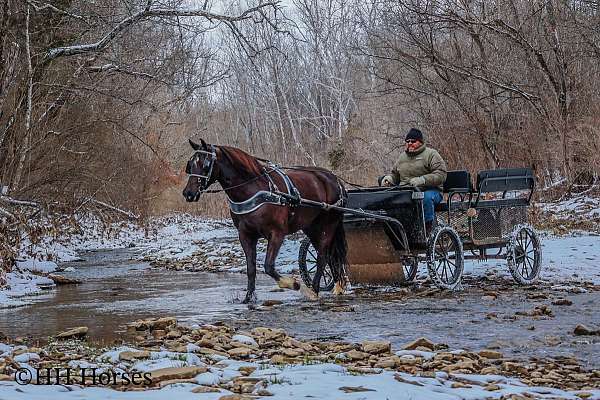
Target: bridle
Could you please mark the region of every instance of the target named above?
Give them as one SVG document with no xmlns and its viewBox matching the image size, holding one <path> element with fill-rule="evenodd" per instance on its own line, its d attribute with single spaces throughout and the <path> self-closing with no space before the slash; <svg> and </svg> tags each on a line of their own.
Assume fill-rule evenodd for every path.
<svg viewBox="0 0 600 400">
<path fill-rule="evenodd" d="M 199 192 L 204 192 L 210 186 L 210 182 L 212 178 L 212 174 L 217 156 L 213 145 L 209 145 L 209 150 L 196 150 L 192 158 L 188 162 L 186 168 L 186 172 L 189 177 L 195 177 L 198 179 L 198 183 L 200 187 Z M 190 162 L 195 159 L 198 154 L 204 154 L 209 155 L 204 158 L 202 167 L 200 171 L 209 171 L 205 174 L 207 175 L 192 173 Z"/>
</svg>

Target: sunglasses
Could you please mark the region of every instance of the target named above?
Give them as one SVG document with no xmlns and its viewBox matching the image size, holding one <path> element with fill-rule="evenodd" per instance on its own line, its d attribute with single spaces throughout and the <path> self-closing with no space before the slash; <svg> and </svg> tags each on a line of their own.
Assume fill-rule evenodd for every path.
<svg viewBox="0 0 600 400">
<path fill-rule="evenodd" d="M 415 140 L 409 139 L 410 140 L 405 140 L 405 143 L 408 144 L 414 144 L 418 142 L 419 141 Z"/>
</svg>

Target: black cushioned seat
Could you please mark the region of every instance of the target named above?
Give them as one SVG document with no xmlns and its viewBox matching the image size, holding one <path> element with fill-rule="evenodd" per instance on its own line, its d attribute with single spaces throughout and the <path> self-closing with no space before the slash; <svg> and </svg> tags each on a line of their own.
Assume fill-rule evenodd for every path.
<svg viewBox="0 0 600 400">
<path fill-rule="evenodd" d="M 468 171 L 464 170 L 456 170 L 454 171 L 448 171 L 446 180 L 443 186 L 443 191 L 446 193 L 468 193 L 472 191 L 471 175 Z"/>
</svg>

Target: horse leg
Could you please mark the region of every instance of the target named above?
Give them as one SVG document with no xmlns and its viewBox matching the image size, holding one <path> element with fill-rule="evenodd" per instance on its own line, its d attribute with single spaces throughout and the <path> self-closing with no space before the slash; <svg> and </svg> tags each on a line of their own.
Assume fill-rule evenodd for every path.
<svg viewBox="0 0 600 400">
<path fill-rule="evenodd" d="M 298 290 L 300 287 L 297 281 L 291 277 L 282 277 L 275 269 L 275 261 L 284 239 L 284 235 L 279 233 L 273 233 L 269 239 L 267 249 L 264 266 L 265 272 L 275 280 L 280 288 L 284 288 Z"/>
<path fill-rule="evenodd" d="M 242 247 L 244 251 L 246 257 L 247 271 L 247 279 L 248 277 L 247 290 L 246 295 L 242 303 L 247 304 L 255 300 L 255 290 L 256 268 L 256 253 L 257 237 L 247 234 L 243 234 L 240 232 L 239 236 Z"/>
<path fill-rule="evenodd" d="M 328 262 L 333 278 L 336 281 L 332 294 L 337 296 L 343 294 L 346 287 L 345 266 L 346 262 L 345 237 L 343 229 L 343 222 L 338 218 L 328 218 L 327 222 L 324 227 L 320 236 L 319 253 L 318 259 L 322 254 L 324 259 L 322 263 L 317 262 L 317 270 L 315 277 L 319 276 L 319 279 Z M 313 287 L 319 284 L 319 280 L 313 283 Z"/>
</svg>

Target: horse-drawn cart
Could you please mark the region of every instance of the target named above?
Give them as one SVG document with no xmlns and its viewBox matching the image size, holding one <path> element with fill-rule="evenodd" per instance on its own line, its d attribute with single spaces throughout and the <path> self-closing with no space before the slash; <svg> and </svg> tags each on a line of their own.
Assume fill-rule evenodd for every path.
<svg viewBox="0 0 600 400">
<path fill-rule="evenodd" d="M 414 281 L 420 262 L 426 263 L 430 279 L 440 288 L 453 289 L 460 285 L 465 259 L 485 260 L 490 258 L 505 259 L 512 275 L 519 284 L 530 284 L 538 278 L 541 266 L 541 248 L 539 239 L 534 229 L 527 224 L 527 211 L 534 188 L 534 177 L 530 168 L 484 170 L 478 173 L 474 188 L 468 171 L 450 171 L 444 187 L 444 200 L 436 209 L 437 222 L 431 232 L 426 232 L 423 209 L 423 193 L 413 188 L 402 187 L 386 188 L 362 188 L 349 191 L 347 202 L 343 208 L 335 207 L 344 211 L 344 225 L 348 245 L 349 279 L 352 284 L 384 285 L 404 285 Z M 299 254 L 299 266 L 302 277 L 307 285 L 311 284 L 316 265 L 316 254 L 309 240 L 305 239 L 301 244 Z M 321 290 L 331 290 L 334 285 L 332 274 L 326 269 L 321 281 Z"/>
</svg>

